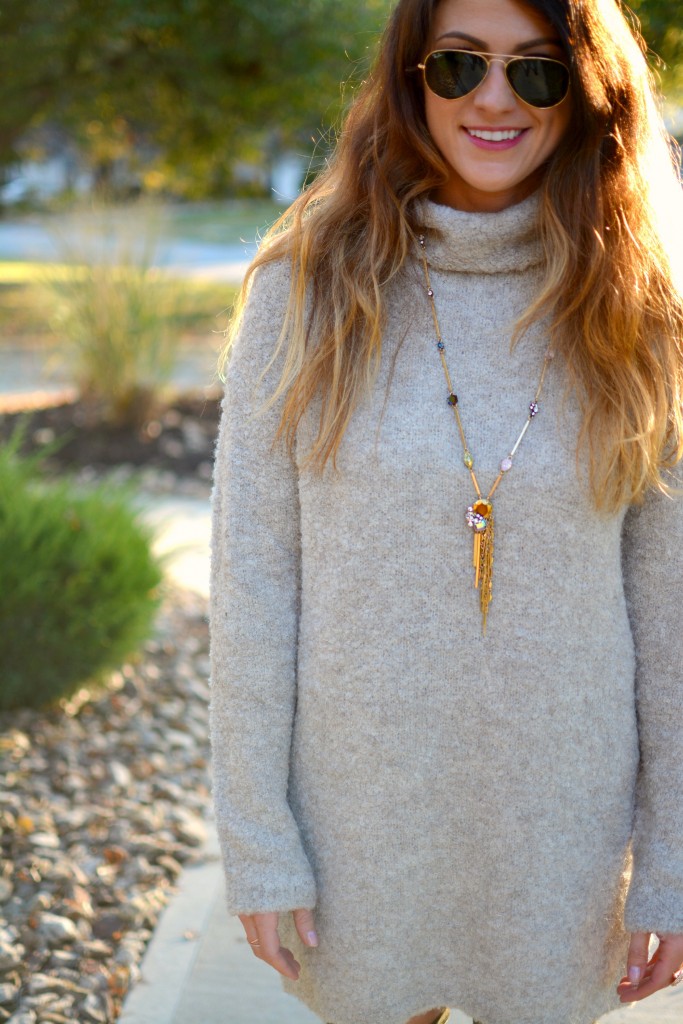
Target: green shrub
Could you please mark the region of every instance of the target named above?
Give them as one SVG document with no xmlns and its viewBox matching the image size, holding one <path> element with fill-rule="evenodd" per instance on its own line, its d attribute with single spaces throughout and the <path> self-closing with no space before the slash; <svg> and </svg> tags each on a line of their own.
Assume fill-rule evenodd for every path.
<svg viewBox="0 0 683 1024">
<path fill-rule="evenodd" d="M 152 626 L 162 578 L 161 566 L 150 550 L 151 533 L 134 514 L 128 492 L 105 482 L 84 492 L 69 481 L 49 482 L 40 480 L 35 459 L 20 460 L 16 455 L 21 436 L 17 432 L 0 454 L 0 709 L 47 706 L 73 694 L 81 685 L 118 666 L 145 641 Z"/>
</svg>

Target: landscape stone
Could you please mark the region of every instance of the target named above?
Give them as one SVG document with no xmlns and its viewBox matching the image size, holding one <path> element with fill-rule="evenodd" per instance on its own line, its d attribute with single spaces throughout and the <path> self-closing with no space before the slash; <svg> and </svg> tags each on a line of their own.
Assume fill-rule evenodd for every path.
<svg viewBox="0 0 683 1024">
<path fill-rule="evenodd" d="M 9 1018 L 7 1024 L 37 1024 L 37 1017 L 33 1010 L 29 1008 L 22 1008 Z"/>
<path fill-rule="evenodd" d="M 208 731 L 208 637 L 205 600 L 179 590 L 172 594 L 159 617 L 155 633 L 135 665 L 125 665 L 99 690 L 84 689 L 49 712 L 27 709 L 0 713 L 0 931 L 0 1024 L 115 1024 L 128 991 L 141 979 L 140 964 L 148 943 L 185 864 L 202 862 L 211 790 Z"/>
<path fill-rule="evenodd" d="M 26 950 L 20 945 L 13 945 L 7 941 L 0 941 L 0 972 L 9 970 L 14 968 L 17 964 L 21 963 L 22 956 Z"/>
<path fill-rule="evenodd" d="M 43 913 L 38 928 L 40 934 L 50 946 L 58 946 L 66 942 L 72 942 L 77 940 L 80 936 L 78 929 L 71 919 L 48 913 Z"/>
</svg>

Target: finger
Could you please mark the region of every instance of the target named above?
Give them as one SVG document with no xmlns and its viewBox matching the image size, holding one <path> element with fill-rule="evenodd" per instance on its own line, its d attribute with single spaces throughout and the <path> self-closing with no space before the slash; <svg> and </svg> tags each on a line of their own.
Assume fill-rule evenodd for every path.
<svg viewBox="0 0 683 1024">
<path fill-rule="evenodd" d="M 647 958 L 650 943 L 651 933 L 632 933 L 627 956 L 627 974 L 622 977 L 617 987 L 617 992 L 623 1004 L 638 1001 L 641 991 L 646 995 L 648 990 L 644 986 L 649 982 L 653 968 L 654 956 L 650 962 Z"/>
<path fill-rule="evenodd" d="M 626 976 L 621 979 L 617 987 L 617 992 L 624 1003 L 636 1001 L 641 997 L 641 991 L 644 995 L 648 995 L 648 991 L 645 986 L 650 980 L 653 968 L 650 964 L 645 970 L 643 977 L 639 983 L 637 988 L 633 986 Z"/>
<path fill-rule="evenodd" d="M 661 936 L 659 945 L 649 963 L 644 977 L 636 990 L 632 988 L 628 991 L 620 988 L 620 995 L 625 994 L 625 1001 L 639 1001 L 666 987 L 670 986 L 675 973 L 680 967 L 683 956 L 683 944 L 681 936 Z"/>
<path fill-rule="evenodd" d="M 627 978 L 636 991 L 645 975 L 645 972 L 648 965 L 648 953 L 651 933 L 647 932 L 638 932 L 631 935 L 627 959 Z"/>
<path fill-rule="evenodd" d="M 642 985 L 651 977 L 654 965 L 650 964 L 645 969 L 644 974 L 637 987 L 637 988 L 630 982 L 627 976 L 624 976 L 620 979 L 618 987 L 620 988 L 627 988 L 635 992 L 639 990 Z"/>
<path fill-rule="evenodd" d="M 252 947 L 259 942 L 257 929 L 252 915 L 237 915 L 244 929 L 246 938 Z"/>
<path fill-rule="evenodd" d="M 659 988 L 666 987 L 672 983 L 675 974 L 680 968 L 683 961 L 683 935 L 675 935 L 663 934 L 658 936 L 659 944 L 651 962 L 652 968 L 652 983 Z"/>
<path fill-rule="evenodd" d="M 258 948 L 258 956 L 280 973 L 294 980 L 298 980 L 300 969 L 300 965 L 289 950 L 281 946 L 278 928 L 279 913 L 255 914 L 254 919 L 260 944 Z"/>
<path fill-rule="evenodd" d="M 318 944 L 318 939 L 315 927 L 313 912 L 308 909 L 297 909 L 293 911 L 293 918 L 298 933 L 304 944 L 315 948 Z"/>
</svg>

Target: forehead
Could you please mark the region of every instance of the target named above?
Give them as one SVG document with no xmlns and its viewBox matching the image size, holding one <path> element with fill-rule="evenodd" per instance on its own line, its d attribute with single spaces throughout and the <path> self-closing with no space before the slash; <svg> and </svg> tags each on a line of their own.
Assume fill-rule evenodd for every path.
<svg viewBox="0 0 683 1024">
<path fill-rule="evenodd" d="M 436 7 L 431 25 L 430 42 L 435 44 L 439 39 L 457 38 L 458 32 L 481 41 L 490 52 L 512 52 L 526 42 L 541 38 L 558 38 L 557 33 L 547 18 L 533 7 L 517 0 L 441 0 Z"/>
</svg>

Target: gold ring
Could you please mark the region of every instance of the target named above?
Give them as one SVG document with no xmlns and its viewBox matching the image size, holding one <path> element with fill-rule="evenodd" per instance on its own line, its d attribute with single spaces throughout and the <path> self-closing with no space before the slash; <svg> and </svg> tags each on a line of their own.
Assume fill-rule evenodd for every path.
<svg viewBox="0 0 683 1024">
<path fill-rule="evenodd" d="M 683 982 L 683 967 L 677 971 L 673 974 L 673 979 L 670 984 L 671 986 L 675 986 Z"/>
</svg>

